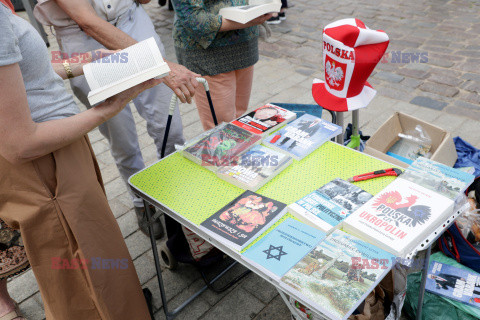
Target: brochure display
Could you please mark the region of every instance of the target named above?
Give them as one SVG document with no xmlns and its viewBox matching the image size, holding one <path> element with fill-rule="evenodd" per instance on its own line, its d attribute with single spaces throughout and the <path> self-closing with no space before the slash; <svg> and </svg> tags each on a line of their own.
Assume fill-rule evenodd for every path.
<svg viewBox="0 0 480 320">
<path fill-rule="evenodd" d="M 187 159 L 177 152 L 148 167 L 131 177 L 129 182 L 135 192 L 148 202 L 160 208 L 176 220 L 205 239 L 210 236 L 198 226 L 243 193 L 242 189 L 228 182 L 221 179 L 213 172 Z M 256 191 L 260 196 L 270 198 L 285 204 L 291 204 L 336 178 L 346 179 L 363 172 L 369 172 L 388 167 L 387 163 L 346 147 L 327 141 L 307 157 L 300 161 L 295 161 L 273 179 Z M 215 238 L 210 239 L 212 244 L 236 260 L 240 261 L 250 269 L 278 288 L 282 287 L 280 281 L 254 264 L 241 256 L 252 248 L 278 226 L 293 216 L 288 213 L 239 253 Z M 396 179 L 388 176 L 355 183 L 360 188 L 373 195 L 377 194 Z M 319 314 L 323 313 L 294 290 L 283 289 L 291 296 Z M 343 159 L 340 163 L 337 159 Z"/>
</svg>

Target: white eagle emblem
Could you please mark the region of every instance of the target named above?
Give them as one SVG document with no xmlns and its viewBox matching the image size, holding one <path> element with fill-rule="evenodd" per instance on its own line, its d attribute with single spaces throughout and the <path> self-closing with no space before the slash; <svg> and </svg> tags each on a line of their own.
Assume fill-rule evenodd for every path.
<svg viewBox="0 0 480 320">
<path fill-rule="evenodd" d="M 335 63 L 334 61 L 331 65 L 329 60 L 328 62 L 327 60 L 325 69 L 327 76 L 328 74 L 327 80 L 331 86 L 339 86 L 340 84 L 339 82 L 343 79 L 344 75 L 344 73 L 341 67 L 336 67 L 335 69 Z"/>
</svg>

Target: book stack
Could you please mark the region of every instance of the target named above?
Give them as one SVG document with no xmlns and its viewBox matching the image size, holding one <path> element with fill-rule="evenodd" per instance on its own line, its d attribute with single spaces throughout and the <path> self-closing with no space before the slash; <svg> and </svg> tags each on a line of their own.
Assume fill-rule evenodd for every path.
<svg viewBox="0 0 480 320">
<path fill-rule="evenodd" d="M 225 206 L 203 222 L 201 223 L 200 228 L 211 237 L 237 251 L 241 251 L 279 219 L 286 213 L 286 205 L 280 202 L 250 191 L 246 191 Z"/>
<path fill-rule="evenodd" d="M 288 110 L 273 104 L 269 103 L 232 121 L 231 123 L 251 132 L 257 134 L 264 136 L 288 123 L 296 118 L 296 114 Z"/>
<path fill-rule="evenodd" d="M 443 223 L 447 220 L 452 213 L 455 201 L 473 180 L 473 176 L 459 170 L 454 169 L 425 158 L 419 158 L 398 178 L 346 219 L 343 223 L 344 230 L 398 256 L 405 256 L 414 250 L 417 245 Z"/>
<path fill-rule="evenodd" d="M 307 254 L 316 247 L 319 242 L 325 238 L 326 234 L 316 229 L 291 218 L 288 218 L 249 248 L 242 254 L 242 258 L 254 265 L 273 278 L 279 279 L 296 264 Z"/>
<path fill-rule="evenodd" d="M 231 166 L 227 166 L 220 168 L 217 172 L 218 177 L 245 190 L 256 191 L 261 187 L 268 182 L 289 165 L 293 161 L 292 157 L 260 145 L 256 145 L 243 154 L 238 164 Z"/>
<path fill-rule="evenodd" d="M 263 141 L 264 144 L 272 148 L 291 155 L 295 160 L 300 160 L 322 145 L 322 144 L 336 136 L 342 132 L 342 128 L 339 126 L 323 119 L 307 114 L 306 114 L 292 122 L 278 131 L 271 134 L 268 138 Z"/>
<path fill-rule="evenodd" d="M 287 292 L 291 292 L 311 308 L 319 310 L 330 319 L 341 320 L 347 319 L 392 267 L 394 257 L 389 253 L 353 236 L 336 229 L 335 231 L 310 252 L 281 278 L 281 285 Z"/>
<path fill-rule="evenodd" d="M 373 196 L 360 188 L 347 181 L 338 178 L 333 180 L 292 204 L 288 206 L 288 210 L 301 221 L 325 232 L 329 233 L 335 229 L 345 218 L 369 200 Z"/>
<path fill-rule="evenodd" d="M 182 153 L 184 157 L 215 172 L 220 166 L 236 165 L 239 161 L 241 155 L 253 146 L 261 142 L 261 136 L 257 135 L 232 124 L 226 123 L 218 126 L 207 133 L 198 140 L 192 143 L 183 149 Z"/>
</svg>

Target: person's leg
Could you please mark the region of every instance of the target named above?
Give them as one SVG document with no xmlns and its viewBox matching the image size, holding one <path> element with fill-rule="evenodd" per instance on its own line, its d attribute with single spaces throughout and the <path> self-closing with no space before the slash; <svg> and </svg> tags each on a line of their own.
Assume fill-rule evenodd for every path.
<svg viewBox="0 0 480 320">
<path fill-rule="evenodd" d="M 236 118 L 235 97 L 236 88 L 235 71 L 224 73 L 213 76 L 204 76 L 208 83 L 213 104 L 218 123 L 225 122 L 229 122 Z M 206 131 L 214 127 L 214 123 L 205 91 L 203 87 L 198 85 L 194 98 L 203 127 Z"/>
<path fill-rule="evenodd" d="M 236 109 L 236 117 L 240 117 L 242 115 L 247 111 L 249 104 L 251 94 L 253 79 L 254 65 L 246 68 L 235 71 L 236 89 L 235 105 Z"/>
<path fill-rule="evenodd" d="M 128 186 L 128 178 L 132 175 L 145 167 L 138 140 L 135 123 L 129 106 L 127 106 L 114 117 L 101 125 L 99 129 L 103 136 L 106 137 L 110 145 L 110 150 L 122 178 Z M 57 37 L 62 51 L 70 55 L 75 52 L 83 52 L 103 48 L 103 46 L 80 30 L 76 33 L 63 35 L 57 32 Z M 70 80 L 71 87 L 75 95 L 87 108 L 91 108 L 87 98 L 90 89 L 83 75 Z M 129 191 L 134 198 L 134 196 L 129 187 Z"/>
<path fill-rule="evenodd" d="M 15 302 L 10 296 L 7 289 L 7 279 L 0 279 L 0 318 L 15 311 L 16 307 Z M 25 320 L 25 318 L 19 316 L 19 317 L 12 318 L 12 320 Z"/>
<path fill-rule="evenodd" d="M 138 95 L 133 101 L 139 113 L 147 121 L 147 132 L 154 140 L 157 150 L 158 157 L 160 158 L 161 149 L 165 132 L 170 103 L 174 92 L 164 84 L 160 85 L 145 91 Z M 155 30 L 154 26 L 145 10 L 140 6 L 133 11 L 130 18 L 121 23 L 117 24 L 117 27 L 131 36 L 137 41 L 141 41 L 151 37 L 155 39 L 162 55 L 165 57 L 165 52 L 163 44 Z M 184 142 L 182 121 L 177 103 L 173 116 L 168 138 L 165 155 L 167 155 L 175 151 L 174 144 L 183 144 Z"/>
</svg>

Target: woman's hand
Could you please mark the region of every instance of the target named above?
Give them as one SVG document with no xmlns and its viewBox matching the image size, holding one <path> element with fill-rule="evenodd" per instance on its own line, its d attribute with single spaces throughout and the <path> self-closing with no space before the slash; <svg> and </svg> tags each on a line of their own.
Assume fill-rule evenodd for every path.
<svg viewBox="0 0 480 320">
<path fill-rule="evenodd" d="M 272 13 L 268 13 L 258 17 L 252 20 L 247 23 L 248 26 L 253 26 L 262 24 L 272 17 L 273 15 Z"/>
<path fill-rule="evenodd" d="M 251 27 L 253 26 L 262 24 L 273 16 L 271 13 L 269 13 L 260 16 L 250 21 L 245 24 L 243 24 L 230 20 L 226 19 L 222 17 L 222 24 L 219 30 L 221 32 L 222 32 L 241 29 Z"/>
<path fill-rule="evenodd" d="M 138 96 L 138 94 L 163 82 L 163 78 L 161 79 L 151 79 L 139 84 L 113 96 L 107 99 L 105 102 L 101 103 L 93 108 L 101 113 L 105 121 L 111 118 L 117 114 L 132 100 Z"/>
<path fill-rule="evenodd" d="M 100 48 L 102 49 L 93 50 L 82 54 L 78 54 L 69 58 L 65 60 L 59 59 L 52 59 L 52 66 L 55 72 L 63 79 L 67 79 L 68 77 L 67 73 L 63 64 L 63 62 L 67 62 L 69 65 L 71 70 L 74 77 L 78 76 L 83 75 L 83 66 L 94 61 L 108 56 L 117 52 L 119 50 L 111 50 Z"/>
<path fill-rule="evenodd" d="M 83 64 L 91 63 L 93 61 L 106 57 L 119 51 L 121 50 L 111 50 L 102 48 L 98 48 L 100 49 L 93 50 L 86 53 L 84 59 L 82 59 Z"/>
</svg>

